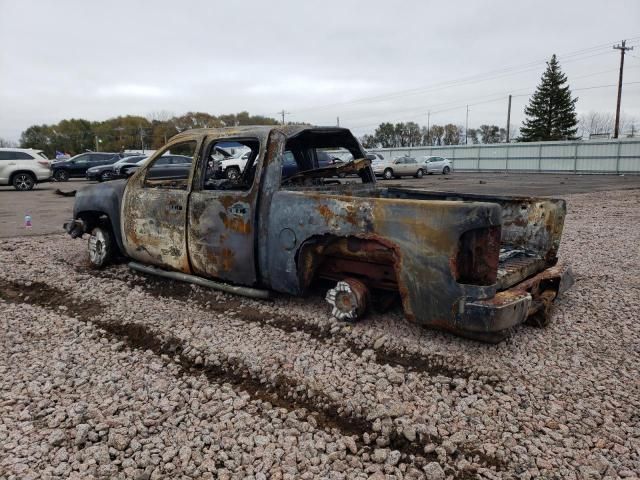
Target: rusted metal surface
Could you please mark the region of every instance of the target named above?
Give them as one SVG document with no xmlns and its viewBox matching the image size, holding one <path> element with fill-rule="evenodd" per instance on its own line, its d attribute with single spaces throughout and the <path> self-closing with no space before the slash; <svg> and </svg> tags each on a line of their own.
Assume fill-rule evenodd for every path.
<svg viewBox="0 0 640 480">
<path fill-rule="evenodd" d="M 344 280 L 338 281 L 337 285 L 326 293 L 326 299 L 332 307 L 332 315 L 338 319 L 348 321 L 354 321 L 363 317 L 368 307 L 369 301 L 369 291 L 365 283 L 355 278 L 345 278 Z"/>
<path fill-rule="evenodd" d="M 514 326 L 531 316 L 549 312 L 551 302 L 571 283 L 570 272 L 554 269 L 566 208 L 563 200 L 487 196 L 378 187 L 362 148 L 346 129 L 324 128 L 295 127 L 247 127 L 195 130 L 173 137 L 168 146 L 187 141 L 198 142 L 193 165 L 185 190 L 152 188 L 144 183 L 146 169 L 153 163 L 153 158 L 128 181 L 118 214 L 121 251 L 139 262 L 200 277 L 302 296 L 316 280 L 351 281 L 347 298 L 362 310 L 363 289 L 378 292 L 387 299 L 395 293 L 400 297 L 406 318 L 417 323 L 489 341 L 501 338 Z M 259 147 L 252 183 L 242 189 L 208 190 L 203 186 L 208 153 L 217 140 L 254 140 Z M 341 169 L 358 174 L 361 184 L 344 184 L 331 177 L 331 168 L 317 168 L 290 176 L 281 184 L 284 152 L 317 142 L 316 148 L 328 148 L 335 139 L 343 141 L 356 160 Z M 84 213 L 76 210 L 76 219 Z"/>
</svg>

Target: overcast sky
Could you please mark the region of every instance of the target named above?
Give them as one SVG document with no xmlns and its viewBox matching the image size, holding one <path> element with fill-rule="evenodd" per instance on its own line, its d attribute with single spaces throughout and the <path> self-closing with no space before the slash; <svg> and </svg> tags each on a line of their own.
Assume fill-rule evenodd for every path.
<svg viewBox="0 0 640 480">
<path fill-rule="evenodd" d="M 276 117 L 281 109 L 288 111 L 287 120 L 334 126 L 336 119 L 359 135 L 373 130 L 380 121 L 415 121 L 426 125 L 427 111 L 432 111 L 431 123 L 465 123 L 466 104 L 470 104 L 469 127 L 485 123 L 506 124 L 507 94 L 521 95 L 513 98 L 512 123 L 521 124 L 528 93 L 533 92 L 544 68 L 544 61 L 556 53 L 577 97 L 577 111 L 615 111 L 616 87 L 589 88 L 617 83 L 619 55 L 611 46 L 626 38 L 637 48 L 626 56 L 623 112 L 640 120 L 640 1 L 555 0 L 551 1 L 381 1 L 377 0 L 269 1 L 58 1 L 0 0 L 0 137 L 17 140 L 22 130 L 33 124 L 52 123 L 71 117 L 99 120 L 126 114 L 146 115 L 160 110 L 180 114 L 191 110 L 217 114 L 243 111 Z"/>
</svg>

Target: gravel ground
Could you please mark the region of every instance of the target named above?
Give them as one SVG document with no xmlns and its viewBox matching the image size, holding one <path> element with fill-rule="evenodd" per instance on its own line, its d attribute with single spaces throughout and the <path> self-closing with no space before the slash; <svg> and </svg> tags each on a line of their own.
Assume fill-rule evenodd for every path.
<svg viewBox="0 0 640 480">
<path fill-rule="evenodd" d="M 560 256 L 572 264 L 578 282 L 556 306 L 553 323 L 545 329 L 522 327 L 500 345 L 487 345 L 420 328 L 405 321 L 399 310 L 375 315 L 353 326 L 333 321 L 320 294 L 306 299 L 280 297 L 271 302 L 260 302 L 132 273 L 122 264 L 98 272 L 87 267 L 85 242 L 58 235 L 0 240 L 0 307 L 3 311 L 0 360 L 0 478 L 431 478 L 637 478 L 640 468 L 640 254 L 640 190 L 567 196 L 569 210 Z"/>
</svg>

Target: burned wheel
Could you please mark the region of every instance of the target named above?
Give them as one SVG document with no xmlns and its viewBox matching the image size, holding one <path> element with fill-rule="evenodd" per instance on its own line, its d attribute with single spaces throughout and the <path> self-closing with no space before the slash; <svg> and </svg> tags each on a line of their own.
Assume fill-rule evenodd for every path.
<svg viewBox="0 0 640 480">
<path fill-rule="evenodd" d="M 366 312 L 369 301 L 369 291 L 365 284 L 359 280 L 352 278 L 348 278 L 338 282 L 334 288 L 328 291 L 325 298 L 332 307 L 332 315 L 336 318 L 340 320 L 353 322 L 363 317 Z"/>
<path fill-rule="evenodd" d="M 89 258 L 92 265 L 97 268 L 101 268 L 107 265 L 113 256 L 115 248 L 112 235 L 109 229 L 101 226 L 93 229 L 88 241 L 88 248 Z"/>
</svg>

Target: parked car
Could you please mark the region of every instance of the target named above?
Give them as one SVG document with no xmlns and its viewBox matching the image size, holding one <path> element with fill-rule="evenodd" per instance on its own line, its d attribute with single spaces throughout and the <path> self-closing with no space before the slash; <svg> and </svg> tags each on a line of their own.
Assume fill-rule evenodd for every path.
<svg viewBox="0 0 640 480">
<path fill-rule="evenodd" d="M 383 155 L 379 153 L 372 152 L 368 152 L 370 153 L 367 153 L 366 158 L 367 158 L 373 162 L 375 162 L 384 161 L 385 159 Z"/>
<path fill-rule="evenodd" d="M 115 171 L 120 169 L 126 165 L 135 165 L 140 160 L 147 158 L 145 155 L 137 155 L 133 156 L 126 156 L 118 160 L 114 163 L 95 166 L 88 168 L 86 172 L 86 176 L 87 180 L 107 181 L 116 178 Z"/>
<path fill-rule="evenodd" d="M 250 150 L 239 155 L 224 159 L 219 162 L 218 172 L 219 176 L 232 180 L 237 180 L 244 170 L 251 153 Z"/>
<path fill-rule="evenodd" d="M 451 171 L 451 161 L 443 157 L 433 156 L 426 156 L 421 158 L 421 161 L 427 174 L 437 173 L 441 173 L 445 175 L 449 174 Z"/>
<path fill-rule="evenodd" d="M 111 165 L 121 158 L 118 153 L 94 152 L 78 154 L 70 159 L 54 163 L 52 166 L 52 173 L 53 179 L 60 182 L 69 180 L 69 178 L 84 178 L 88 169 L 95 166 L 106 165 Z"/>
<path fill-rule="evenodd" d="M 137 171 L 137 169 L 150 157 L 143 155 L 138 156 L 130 157 L 123 159 L 123 161 L 116 162 L 113 166 L 112 174 L 114 179 L 121 178 L 127 178 Z"/>
<path fill-rule="evenodd" d="M 389 161 L 385 160 L 372 161 L 372 166 L 375 176 L 381 176 L 387 180 L 404 176 L 413 176 L 417 178 L 421 178 L 425 172 L 424 164 L 420 163 L 413 157 L 403 156 Z"/>
<path fill-rule="evenodd" d="M 152 174 L 152 178 L 169 178 L 178 175 L 182 172 L 191 170 L 190 169 L 192 158 L 181 155 L 164 155 L 155 162 Z M 147 159 L 143 159 L 138 161 L 135 165 L 130 165 L 126 170 L 126 176 L 130 177 L 138 171 L 145 163 Z"/>
<path fill-rule="evenodd" d="M 44 153 L 40 150 L 12 148 L 0 148 L 0 185 L 13 185 L 16 190 L 23 191 L 32 190 L 37 183 L 49 181 L 51 177 L 50 161 Z"/>
<path fill-rule="evenodd" d="M 119 180 L 92 185 L 76 193 L 72 219 L 64 227 L 74 239 L 87 233 L 89 260 L 96 267 L 103 267 L 118 254 L 128 257 L 134 270 L 256 298 L 268 298 L 273 291 L 300 296 L 328 282 L 334 282 L 325 297 L 335 318 L 352 322 L 366 314 L 368 303 L 398 299 L 408 321 L 493 343 L 510 335 L 516 325 L 526 322 L 543 327 L 549 321 L 552 302 L 574 283 L 570 267 L 559 263 L 557 257 L 567 206 L 561 199 L 464 194 L 378 187 L 368 160 L 357 139 L 346 128 L 297 126 L 249 126 L 218 129 L 197 129 L 177 134 L 127 181 Z M 238 181 L 216 178 L 209 164 L 210 154 L 222 142 L 236 142 L 251 150 L 249 161 Z M 354 158 L 342 166 L 318 168 L 317 152 L 331 148 L 347 148 Z M 155 174 L 166 151 L 194 158 L 188 167 L 163 176 Z M 333 177 L 338 172 L 357 173 L 362 183 L 344 185 Z M 286 151 L 299 171 L 283 179 L 282 171 Z"/>
</svg>

